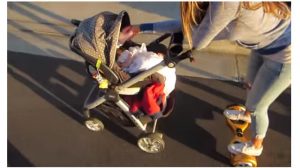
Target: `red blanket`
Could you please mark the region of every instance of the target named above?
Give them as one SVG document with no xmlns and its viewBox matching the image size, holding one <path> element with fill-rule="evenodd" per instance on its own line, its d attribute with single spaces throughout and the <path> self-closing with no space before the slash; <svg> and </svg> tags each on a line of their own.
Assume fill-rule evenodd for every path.
<svg viewBox="0 0 300 168">
<path fill-rule="evenodd" d="M 144 89 L 142 94 L 142 98 L 139 98 L 139 96 L 129 96 L 125 98 L 125 99 L 130 106 L 130 111 L 133 113 L 137 112 L 138 109 L 142 110 L 142 111 L 148 115 L 154 115 L 161 112 L 166 102 L 166 97 L 164 91 L 164 84 L 160 83 L 153 83 L 153 84 L 149 86 Z"/>
</svg>

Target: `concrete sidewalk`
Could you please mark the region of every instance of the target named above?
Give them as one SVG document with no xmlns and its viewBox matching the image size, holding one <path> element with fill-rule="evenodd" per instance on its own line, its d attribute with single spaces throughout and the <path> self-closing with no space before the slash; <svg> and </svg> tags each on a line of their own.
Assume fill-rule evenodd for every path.
<svg viewBox="0 0 300 168">
<path fill-rule="evenodd" d="M 128 11 L 131 18 L 132 24 L 159 21 L 170 19 L 178 19 L 179 15 L 179 9 L 178 2 L 91 2 L 87 3 L 77 2 L 17 2 L 8 2 L 8 50 L 13 51 L 56 57 L 64 59 L 70 59 L 82 62 L 84 60 L 69 50 L 68 45 L 68 37 L 74 31 L 74 27 L 68 21 L 73 18 L 82 19 L 89 17 L 101 11 L 107 10 L 118 13 L 122 10 Z M 207 48 L 195 53 L 196 62 L 192 64 L 188 60 L 177 66 L 177 74 L 181 75 L 210 78 L 226 80 L 238 81 L 246 75 L 247 55 L 249 51 L 227 41 L 214 42 Z M 157 37 L 157 35 L 145 34 L 141 34 L 133 40 L 139 43 L 149 42 Z"/>
</svg>

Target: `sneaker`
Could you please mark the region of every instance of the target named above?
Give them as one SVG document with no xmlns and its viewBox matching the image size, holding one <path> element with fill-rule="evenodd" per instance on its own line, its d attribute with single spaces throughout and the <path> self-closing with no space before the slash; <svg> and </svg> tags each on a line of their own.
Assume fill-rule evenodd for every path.
<svg viewBox="0 0 300 168">
<path fill-rule="evenodd" d="M 224 113 L 225 117 L 231 120 L 241 120 L 246 122 L 251 123 L 251 117 L 249 115 L 245 115 L 245 112 L 243 112 L 236 110 L 225 110 Z"/>
<path fill-rule="evenodd" d="M 251 156 L 260 156 L 263 150 L 263 147 L 262 147 L 258 149 L 253 146 L 251 142 L 239 142 L 241 143 L 237 143 L 229 144 L 228 147 L 229 152 L 233 153 L 234 154 L 240 154 L 240 153 Z"/>
</svg>

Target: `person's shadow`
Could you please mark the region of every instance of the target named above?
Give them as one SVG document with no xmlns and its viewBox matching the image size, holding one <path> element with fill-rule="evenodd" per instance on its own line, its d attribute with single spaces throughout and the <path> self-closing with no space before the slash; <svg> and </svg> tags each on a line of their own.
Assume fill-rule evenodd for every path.
<svg viewBox="0 0 300 168">
<path fill-rule="evenodd" d="M 212 113 L 216 111 L 222 111 L 222 110 L 207 103 L 196 98 L 181 91 L 177 88 L 176 93 L 175 107 L 173 113 L 167 118 L 163 119 L 159 123 L 159 129 L 165 134 L 175 140 L 187 146 L 200 152 L 201 153 L 221 162 L 229 165 L 228 157 L 224 155 L 216 150 L 217 140 L 212 134 L 197 124 L 196 121 L 198 119 L 210 120 L 214 120 Z M 221 125 L 219 122 L 215 124 Z"/>
</svg>

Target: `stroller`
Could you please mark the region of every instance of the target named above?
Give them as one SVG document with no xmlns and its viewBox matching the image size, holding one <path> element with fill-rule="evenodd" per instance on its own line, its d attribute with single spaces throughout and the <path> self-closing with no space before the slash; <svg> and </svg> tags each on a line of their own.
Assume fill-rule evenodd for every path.
<svg viewBox="0 0 300 168">
<path fill-rule="evenodd" d="M 99 112 L 108 118 L 124 126 L 134 126 L 143 131 L 143 135 L 138 139 L 137 144 L 140 149 L 148 153 L 157 153 L 162 151 L 165 146 L 161 133 L 156 132 L 156 127 L 158 119 L 166 117 L 173 111 L 175 100 L 174 90 L 166 99 L 166 106 L 161 112 L 162 116 L 157 118 L 146 115 L 137 115 L 130 112 L 130 105 L 124 100 L 124 96 L 133 95 L 137 95 L 142 92 L 144 87 L 153 81 L 153 76 L 157 75 L 157 71 L 167 66 L 170 68 L 175 68 L 175 65 L 186 58 L 192 59 L 191 51 L 182 52 L 182 46 L 183 36 L 181 32 L 171 34 L 169 33 L 163 35 L 148 44 L 146 48 L 153 48 L 154 50 L 158 48 L 165 48 L 165 53 L 164 60 L 155 66 L 145 71 L 135 74 L 129 74 L 123 71 L 115 62 L 117 51 L 117 47 L 119 32 L 126 26 L 130 25 L 130 21 L 128 13 L 125 10 L 117 14 L 105 11 L 83 21 L 72 19 L 71 23 L 76 26 L 75 32 L 71 36 L 69 42 L 70 49 L 85 59 L 87 73 L 98 83 L 92 88 L 84 103 L 83 111 L 85 118 L 85 126 L 92 131 L 100 131 L 104 129 L 103 123 L 97 118 L 91 115 L 95 112 Z M 127 41 L 122 47 L 126 49 L 133 46 L 142 46 L 132 41 Z M 160 43 L 170 37 L 169 47 Z M 149 123 L 153 124 L 152 130 L 147 129 Z M 143 112 L 138 114 L 144 114 Z"/>
</svg>

